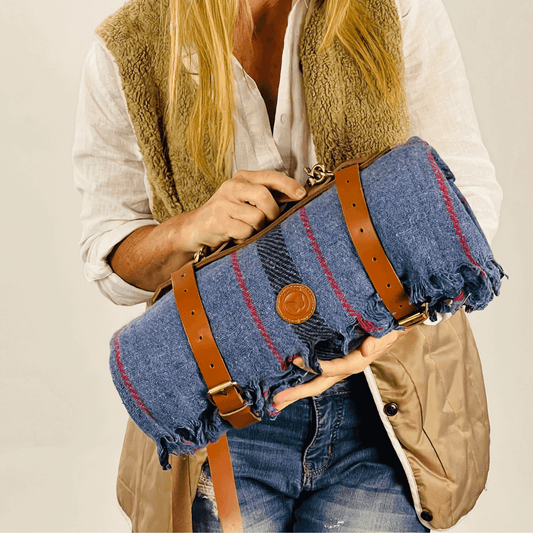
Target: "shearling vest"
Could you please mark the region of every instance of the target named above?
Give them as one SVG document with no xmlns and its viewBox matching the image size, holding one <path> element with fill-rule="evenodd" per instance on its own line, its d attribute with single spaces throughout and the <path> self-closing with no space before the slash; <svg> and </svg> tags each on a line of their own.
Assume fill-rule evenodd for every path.
<svg viewBox="0 0 533 533">
<path fill-rule="evenodd" d="M 418 326 L 364 371 L 378 411 L 407 475 L 418 517 L 428 528 L 449 528 L 472 508 L 485 485 L 488 469 L 489 426 L 480 362 L 468 322 L 463 312 L 436 326 Z M 202 206 L 229 175 L 230 169 L 220 168 L 213 176 L 202 173 L 190 156 L 186 133 L 194 102 L 196 84 L 184 68 L 179 81 L 178 120 L 170 129 L 163 112 L 168 103 L 168 68 L 170 44 L 168 25 L 168 0 L 131 0 L 98 28 L 97 33 L 117 62 L 130 117 L 134 127 L 151 188 L 153 213 L 158 222 Z M 334 53 L 317 53 L 325 28 L 324 9 L 315 8 L 308 14 L 300 46 L 300 53 L 308 114 L 318 160 L 331 169 L 347 159 L 362 156 L 405 141 L 410 133 L 405 99 L 401 99 L 397 113 L 393 114 L 383 101 L 373 96 L 356 64 L 339 43 L 334 43 Z M 190 504 L 195 494 L 203 453 L 194 458 L 173 458 L 172 474 L 159 470 L 153 443 L 130 421 L 121 460 L 118 484 L 118 496 L 136 531 L 190 531 Z M 403 65 L 400 24 L 394 0 L 365 0 L 369 13 L 378 23 L 380 38 L 403 77 Z M 208 161 L 213 162 L 212 142 L 207 141 L 205 150 Z"/>
<path fill-rule="evenodd" d="M 169 128 L 164 111 L 169 102 L 168 77 L 170 46 L 168 15 L 168 0 L 132 0 L 98 27 L 97 33 L 115 58 L 118 66 L 128 107 L 152 190 L 153 215 L 159 221 L 198 208 L 210 198 L 223 181 L 229 178 L 231 169 L 219 168 L 215 175 L 205 175 L 192 160 L 188 146 L 186 133 L 194 103 L 196 84 L 188 72 L 182 68 L 180 79 L 177 120 Z M 405 141 L 409 133 L 408 117 L 404 98 L 400 103 L 396 117 L 383 100 L 373 97 L 359 69 L 339 43 L 335 43 L 334 53 L 317 53 L 325 30 L 324 9 L 313 11 L 308 18 L 301 43 L 301 59 L 310 124 L 319 162 L 332 169 L 345 160 L 362 156 Z M 369 7 L 381 30 L 381 37 L 399 72 L 403 74 L 400 27 L 394 0 L 370 0 Z M 206 142 L 206 158 L 212 166 L 214 160 L 212 143 Z"/>
</svg>

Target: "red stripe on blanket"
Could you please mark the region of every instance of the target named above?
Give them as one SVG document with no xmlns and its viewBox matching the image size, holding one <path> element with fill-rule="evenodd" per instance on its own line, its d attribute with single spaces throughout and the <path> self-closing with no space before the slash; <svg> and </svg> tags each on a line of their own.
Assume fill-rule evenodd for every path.
<svg viewBox="0 0 533 533">
<path fill-rule="evenodd" d="M 257 328 L 271 351 L 278 361 L 282 370 L 287 370 L 287 364 L 277 349 L 269 335 L 259 315 L 251 297 L 238 262 L 237 252 L 235 252 L 231 255 L 232 261 L 232 265 L 245 302 L 252 318 Z"/>
<path fill-rule="evenodd" d="M 375 326 L 369 321 L 365 320 L 361 315 L 352 308 L 337 283 L 321 251 L 307 216 L 305 208 L 301 208 L 300 211 L 300 216 L 308 238 L 326 277 L 328 280 L 335 294 L 348 314 L 354 318 L 356 318 L 360 326 L 367 332 L 378 331 L 382 329 Z"/>
<path fill-rule="evenodd" d="M 129 391 L 131 395 L 143 412 L 144 412 L 153 420 L 154 420 L 152 416 L 143 402 L 140 397 L 138 393 L 130 381 L 125 370 L 121 357 L 121 353 L 119 341 L 119 337 L 120 331 L 117 331 L 114 337 L 115 358 L 117 365 L 119 371 L 122 378 L 124 384 Z"/>
<path fill-rule="evenodd" d="M 476 262 L 471 253 L 470 248 L 461 228 L 454 206 L 448 191 L 446 179 L 430 151 L 427 142 L 425 145 L 428 159 L 438 183 L 440 191 L 447 209 L 451 221 L 464 253 L 468 260 L 479 269 L 484 277 L 486 276 L 481 266 Z"/>
</svg>

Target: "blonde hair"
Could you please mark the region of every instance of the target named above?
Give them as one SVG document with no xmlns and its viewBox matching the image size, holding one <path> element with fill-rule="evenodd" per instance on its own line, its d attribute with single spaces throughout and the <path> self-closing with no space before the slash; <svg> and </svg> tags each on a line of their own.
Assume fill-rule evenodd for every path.
<svg viewBox="0 0 533 533">
<path fill-rule="evenodd" d="M 170 103 L 167 111 L 170 125 L 176 117 L 180 72 L 183 66 L 182 58 L 193 51 L 198 54 L 197 72 L 199 84 L 187 134 L 190 154 L 204 173 L 216 172 L 224 163 L 228 164 L 233 146 L 233 109 L 234 105 L 232 56 L 233 52 L 233 33 L 236 22 L 244 33 L 252 37 L 253 25 L 248 0 L 170 0 L 170 18 L 171 52 L 169 78 Z M 384 98 L 392 111 L 396 109 L 401 91 L 400 76 L 390 56 L 376 33 L 375 26 L 360 0 L 325 0 L 327 27 L 320 51 L 328 50 L 336 39 L 346 48 L 361 69 L 366 82 L 375 96 Z M 210 168 L 204 150 L 206 134 L 216 148 L 214 168 Z"/>
</svg>

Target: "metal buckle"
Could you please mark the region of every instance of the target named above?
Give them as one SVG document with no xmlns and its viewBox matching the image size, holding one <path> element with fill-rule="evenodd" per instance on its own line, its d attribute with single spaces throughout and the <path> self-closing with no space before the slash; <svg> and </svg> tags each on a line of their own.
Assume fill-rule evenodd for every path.
<svg viewBox="0 0 533 533">
<path fill-rule="evenodd" d="M 261 420 L 261 416 L 250 409 L 249 414 L 252 419 L 247 422 L 246 425 L 235 425 L 235 421 L 228 420 L 242 412 L 249 407 L 244 401 L 242 397 L 243 391 L 241 387 L 237 382 L 232 381 L 228 381 L 209 389 L 207 396 L 208 400 L 217 408 L 220 416 L 231 424 L 239 429 L 253 423 Z M 243 405 L 237 409 L 227 413 L 223 413 L 214 401 L 213 396 L 220 394 L 225 394 L 225 392 L 229 387 L 234 387 Z"/>
<path fill-rule="evenodd" d="M 406 328 L 416 325 L 426 320 L 429 316 L 428 304 L 426 301 L 423 305 L 423 310 L 416 312 L 411 315 L 399 320 L 398 319 L 398 324 L 403 327 Z"/>
<path fill-rule="evenodd" d="M 221 394 L 228 395 L 224 392 L 230 387 L 234 387 L 240 396 L 242 396 L 242 389 L 238 383 L 233 381 L 227 381 L 208 390 L 207 397 L 210 402 L 216 407 L 217 407 L 213 399 L 214 394 L 215 395 Z"/>
</svg>

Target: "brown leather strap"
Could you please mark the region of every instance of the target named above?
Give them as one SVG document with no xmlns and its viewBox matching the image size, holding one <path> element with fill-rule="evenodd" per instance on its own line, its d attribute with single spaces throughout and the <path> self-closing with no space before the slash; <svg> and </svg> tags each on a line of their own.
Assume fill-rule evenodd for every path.
<svg viewBox="0 0 533 533">
<path fill-rule="evenodd" d="M 242 399 L 239 385 L 233 381 L 219 351 L 211 331 L 198 289 L 195 276 L 193 263 L 188 263 L 172 274 L 172 282 L 175 299 L 179 314 L 190 345 L 208 389 L 210 397 L 219 410 L 220 416 L 239 429 L 261 420 Z M 211 443 L 207 448 L 212 478 L 221 526 L 224 533 L 243 531 L 242 524 L 227 437 L 223 435 L 216 443 Z"/>
<path fill-rule="evenodd" d="M 389 311 L 395 318 L 399 322 L 413 315 L 421 315 L 417 307 L 411 303 L 382 246 L 371 220 L 360 179 L 359 165 L 355 164 L 338 170 L 335 175 L 337 190 L 347 227 L 354 245 L 366 271 L 375 289 Z"/>
<path fill-rule="evenodd" d="M 212 443 L 208 445 L 207 449 L 212 479 L 220 522 L 223 533 L 234 532 L 242 532 L 243 530 L 241 515 L 238 500 L 227 436 L 223 435 L 216 443 Z"/>
<path fill-rule="evenodd" d="M 198 289 L 192 263 L 188 263 L 172 274 L 172 280 L 175 299 L 182 323 L 192 350 L 209 391 L 210 398 L 219 410 L 220 416 L 229 422 L 233 427 L 240 429 L 261 420 L 244 401 L 241 395 L 238 384 L 233 381 L 219 351 L 211 331 Z"/>
</svg>

